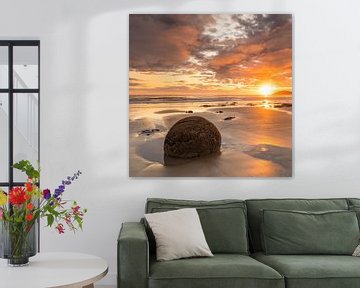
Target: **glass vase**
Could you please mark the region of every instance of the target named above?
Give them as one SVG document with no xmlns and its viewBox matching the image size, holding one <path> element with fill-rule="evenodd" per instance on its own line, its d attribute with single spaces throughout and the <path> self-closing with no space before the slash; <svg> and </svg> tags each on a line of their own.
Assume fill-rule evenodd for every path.
<svg viewBox="0 0 360 288">
<path fill-rule="evenodd" d="M 37 223 L 36 223 L 30 227 L 28 222 L 14 222 L 0 221 L 1 228 L 0 257 L 8 260 L 8 266 L 23 266 L 28 265 L 29 261 L 29 257 L 36 255 L 37 249 L 37 231 Z"/>
</svg>

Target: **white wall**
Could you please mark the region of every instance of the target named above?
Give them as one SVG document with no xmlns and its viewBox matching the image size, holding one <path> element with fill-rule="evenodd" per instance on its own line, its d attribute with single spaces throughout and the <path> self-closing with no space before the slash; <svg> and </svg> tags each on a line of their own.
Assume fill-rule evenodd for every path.
<svg viewBox="0 0 360 288">
<path fill-rule="evenodd" d="M 102 282 L 115 284 L 116 274 L 116 240 L 121 223 L 125 221 L 137 221 L 142 215 L 146 197 L 192 198 L 197 199 L 283 197 L 331 197 L 360 196 L 360 83 L 359 78 L 360 56 L 360 2 L 355 0 L 277 0 L 183 0 L 179 1 L 159 0 L 30 0 L 0 0 L 0 39 L 41 39 L 41 145 L 42 181 L 44 186 L 54 187 L 66 175 L 78 169 L 84 172 L 81 178 L 67 193 L 68 197 L 77 199 L 89 209 L 83 234 L 59 236 L 47 229 L 42 230 L 42 251 L 75 251 L 97 254 L 107 259 L 110 265 L 110 275 Z M 128 63 L 128 13 L 141 13 L 256 12 L 288 12 L 294 14 L 294 105 L 294 177 L 289 179 L 128 179 L 128 97 L 127 83 Z"/>
</svg>

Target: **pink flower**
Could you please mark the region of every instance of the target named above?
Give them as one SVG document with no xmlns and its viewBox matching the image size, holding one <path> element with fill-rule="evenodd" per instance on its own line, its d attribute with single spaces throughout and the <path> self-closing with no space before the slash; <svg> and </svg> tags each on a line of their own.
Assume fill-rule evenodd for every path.
<svg viewBox="0 0 360 288">
<path fill-rule="evenodd" d="M 3 212 L 1 207 L 0 209 L 0 220 L 2 220 L 3 216 Z"/>
<path fill-rule="evenodd" d="M 59 223 L 55 228 L 57 229 L 59 234 L 63 234 L 65 230 L 63 226 L 63 224 Z"/>
<path fill-rule="evenodd" d="M 71 215 L 69 214 L 67 214 L 65 218 L 66 223 L 68 226 L 71 222 Z"/>
<path fill-rule="evenodd" d="M 75 215 L 79 214 L 79 212 L 80 206 L 74 206 L 76 207 L 72 207 L 73 213 Z"/>
</svg>

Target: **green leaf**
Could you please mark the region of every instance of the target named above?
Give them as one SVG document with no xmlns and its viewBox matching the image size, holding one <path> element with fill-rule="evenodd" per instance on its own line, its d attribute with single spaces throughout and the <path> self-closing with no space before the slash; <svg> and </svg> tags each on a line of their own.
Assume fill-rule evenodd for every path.
<svg viewBox="0 0 360 288">
<path fill-rule="evenodd" d="M 54 221 L 54 216 L 50 214 L 47 215 L 47 220 L 48 224 L 47 222 L 48 226 L 50 226 L 51 227 Z"/>
<path fill-rule="evenodd" d="M 56 217 L 57 217 L 61 214 L 60 213 L 56 211 L 53 207 L 49 206 L 45 209 L 47 209 L 49 213 L 50 213 Z"/>
<path fill-rule="evenodd" d="M 40 177 L 40 168 L 36 169 L 33 166 L 30 161 L 26 160 L 22 160 L 18 162 L 14 164 L 13 163 L 13 168 L 15 168 L 25 173 L 30 178 L 38 180 Z"/>
<path fill-rule="evenodd" d="M 83 222 L 81 218 L 79 216 L 75 216 L 74 218 L 76 222 L 77 222 L 80 229 L 82 230 L 82 226 Z"/>
</svg>

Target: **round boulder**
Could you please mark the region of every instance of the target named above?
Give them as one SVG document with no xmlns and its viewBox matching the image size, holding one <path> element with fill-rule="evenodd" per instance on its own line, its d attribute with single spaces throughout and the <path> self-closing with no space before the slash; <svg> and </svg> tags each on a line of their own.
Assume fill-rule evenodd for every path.
<svg viewBox="0 0 360 288">
<path fill-rule="evenodd" d="M 214 124 L 204 118 L 197 116 L 192 116 L 181 119 L 172 126 L 165 138 L 164 145 L 164 155 L 170 157 L 186 159 L 203 156 L 220 152 L 221 142 L 221 134 Z"/>
</svg>

